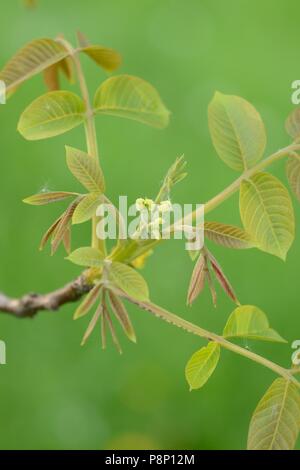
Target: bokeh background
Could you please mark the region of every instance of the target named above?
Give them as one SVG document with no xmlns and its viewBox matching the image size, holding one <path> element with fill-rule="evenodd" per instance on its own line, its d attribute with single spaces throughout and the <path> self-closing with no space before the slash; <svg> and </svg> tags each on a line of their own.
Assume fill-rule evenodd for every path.
<svg viewBox="0 0 300 470">
<path fill-rule="evenodd" d="M 21 1 L 6 2 L 0 30 L 0 66 L 26 42 L 39 37 L 53 37 L 61 32 L 74 42 L 76 29 L 81 29 L 93 42 L 117 48 L 124 58 L 120 72 L 141 76 L 155 85 L 172 113 L 171 125 L 164 131 L 157 131 L 135 122 L 104 116 L 96 120 L 102 162 L 105 172 L 109 197 L 116 202 L 119 194 L 127 194 L 132 201 L 141 196 L 154 197 L 166 170 L 178 155 L 185 153 L 188 163 L 189 177 L 174 189 L 173 202 L 194 203 L 204 202 L 229 184 L 236 175 L 219 160 L 211 144 L 207 123 L 207 106 L 215 90 L 243 96 L 255 105 L 265 120 L 268 136 L 268 153 L 285 145 L 290 141 L 284 130 L 284 120 L 293 107 L 291 103 L 291 82 L 300 78 L 299 27 L 300 3 L 296 0 L 226 0 L 84 0 L 38 0 L 36 9 L 28 10 Z M 68 305 L 57 313 L 41 313 L 33 320 L 17 320 L 0 313 L 0 338 L 7 343 L 7 366 L 0 366 L 0 449 L 245 449 L 249 419 L 259 399 L 274 378 L 272 372 L 224 350 L 218 369 L 203 389 L 190 393 L 184 377 L 186 359 L 205 342 L 131 306 L 130 311 L 138 336 L 138 345 L 129 344 L 123 337 L 124 354 L 120 357 L 111 344 L 104 353 L 100 347 L 99 329 L 95 332 L 86 346 L 81 349 L 80 341 L 88 320 L 72 321 L 74 306 Z M 40 236 L 61 209 L 55 205 L 38 208 L 23 205 L 21 199 L 44 188 L 71 190 L 80 189 L 65 167 L 64 144 L 85 149 L 83 128 L 78 128 L 67 134 L 47 141 L 27 142 L 16 132 L 18 117 L 27 104 L 45 91 L 41 76 L 26 82 L 5 106 L 0 106 L 0 185 L 1 189 L 0 208 L 0 290 L 15 297 L 29 291 L 43 292 L 58 287 L 78 274 L 79 270 L 65 260 L 62 250 L 53 257 L 37 250 Z M 299 291 L 300 240 L 296 239 L 285 263 L 269 255 L 256 251 L 234 252 L 214 246 L 214 252 L 223 266 L 243 303 L 255 304 L 267 313 L 272 325 L 289 341 L 287 345 L 242 344 L 285 365 L 290 363 L 292 341 L 300 338 Z M 184 305 L 192 264 L 180 240 L 160 245 L 143 272 L 150 286 L 152 299 L 186 318 L 219 333 L 234 306 L 219 290 L 218 309 L 213 309 L 207 290 L 191 310 Z M 211 220 L 240 224 L 237 194 L 209 216 Z M 104 73 L 87 58 L 82 58 L 92 93 L 105 77 Z M 74 246 L 84 245 L 90 239 L 87 225 L 75 227 Z M 284 162 L 274 166 L 274 173 L 284 179 Z M 294 199 L 294 204 L 299 225 L 300 208 Z"/>
</svg>

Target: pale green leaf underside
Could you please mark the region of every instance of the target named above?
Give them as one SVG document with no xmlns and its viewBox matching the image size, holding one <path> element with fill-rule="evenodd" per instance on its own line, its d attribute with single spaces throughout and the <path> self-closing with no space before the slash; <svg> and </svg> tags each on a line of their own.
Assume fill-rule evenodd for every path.
<svg viewBox="0 0 300 470">
<path fill-rule="evenodd" d="M 300 202 L 300 155 L 295 156 L 287 158 L 286 168 L 286 172 L 289 183 L 292 190 L 295 195 Z"/>
<path fill-rule="evenodd" d="M 224 224 L 216 222 L 204 222 L 204 235 L 210 240 L 217 244 L 228 248 L 241 249 L 247 249 L 255 246 L 249 235 L 242 229 L 238 227 L 232 225 Z"/>
<path fill-rule="evenodd" d="M 251 104 L 242 98 L 231 95 L 226 95 L 216 92 L 208 108 L 208 116 L 210 133 L 215 149 L 222 160 L 230 167 L 235 170 L 242 171 L 255 165 L 261 158 L 264 152 L 266 141 L 266 135 L 264 125 L 259 114 Z"/>
<path fill-rule="evenodd" d="M 300 108 L 296 108 L 295 110 L 291 112 L 286 121 L 285 125 L 287 133 L 295 140 L 298 140 L 300 137 Z"/>
<path fill-rule="evenodd" d="M 147 284 L 143 277 L 134 269 L 129 266 L 119 262 L 112 262 L 109 269 L 109 277 L 110 281 L 123 291 L 129 296 L 137 300 L 144 301 L 149 299 L 149 293 Z"/>
<path fill-rule="evenodd" d="M 52 65 L 67 57 L 69 53 L 61 44 L 54 40 L 47 38 L 41 38 L 33 41 L 26 45 L 12 57 L 0 73 L 0 80 L 5 81 L 7 92 L 11 92 L 23 82 Z"/>
<path fill-rule="evenodd" d="M 271 175 L 266 173 L 258 173 L 251 178 L 242 182 L 240 190 L 240 213 L 245 229 L 256 243 L 257 247 L 264 251 L 277 256 L 284 260 L 294 238 L 294 212 L 288 191 L 278 179 Z"/>
<path fill-rule="evenodd" d="M 67 164 L 69 168 L 72 173 L 78 180 L 88 191 L 96 193 L 100 193 L 104 192 L 105 187 L 104 182 L 104 178 L 102 172 L 98 163 L 97 159 L 80 150 L 66 146 L 66 152 Z"/>
<path fill-rule="evenodd" d="M 223 336 L 227 338 L 243 338 L 274 342 L 286 342 L 276 331 L 270 328 L 268 320 L 263 311 L 254 306 L 249 305 L 245 305 L 236 308 L 230 315 L 223 331 Z"/>
<path fill-rule="evenodd" d="M 255 411 L 251 420 L 249 431 L 247 448 L 250 450 L 293 450 L 300 430 L 300 395 L 299 390 L 296 385 L 282 378 L 278 378 L 272 384 L 260 401 Z"/>
<path fill-rule="evenodd" d="M 87 267 L 102 267 L 104 258 L 102 253 L 98 250 L 94 248 L 88 247 L 81 247 L 72 252 L 66 259 L 77 265 Z"/>
<path fill-rule="evenodd" d="M 220 355 L 220 345 L 214 342 L 210 342 L 207 346 L 202 348 L 198 351 L 192 355 L 187 364 L 185 369 L 185 373 L 186 379 L 190 386 L 190 390 L 197 389 L 201 388 L 207 381 L 210 377 L 214 371 L 218 363 Z"/>
<path fill-rule="evenodd" d="M 97 208 L 101 203 L 101 195 L 98 193 L 91 193 L 86 195 L 85 195 L 76 208 L 73 215 L 72 220 L 72 224 L 79 224 L 91 219 L 96 213 Z"/>
<path fill-rule="evenodd" d="M 158 93 L 152 85 L 145 81 L 137 77 L 126 75 L 111 77 L 101 84 L 96 93 L 94 101 L 95 113 L 109 114 L 136 120 L 154 127 L 163 128 L 167 126 L 169 122 L 169 113 L 162 101 Z"/>
<path fill-rule="evenodd" d="M 18 130 L 22 136 L 28 140 L 38 140 L 56 136 L 74 128 L 85 120 L 85 105 L 81 98 L 75 94 L 67 91 L 55 91 L 44 94 L 35 100 L 25 109 L 20 118 L 18 125 Z"/>
</svg>

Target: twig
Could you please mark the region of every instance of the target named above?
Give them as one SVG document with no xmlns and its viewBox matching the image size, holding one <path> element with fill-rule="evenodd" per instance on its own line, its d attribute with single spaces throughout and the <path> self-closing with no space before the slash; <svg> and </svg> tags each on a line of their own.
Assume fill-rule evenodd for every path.
<svg viewBox="0 0 300 470">
<path fill-rule="evenodd" d="M 55 311 L 65 304 L 78 301 L 81 297 L 91 289 L 91 285 L 87 283 L 85 276 L 81 275 L 73 281 L 67 284 L 63 287 L 49 293 L 45 294 L 30 293 L 25 295 L 18 299 L 16 298 L 11 298 L 0 292 L 0 311 L 13 315 L 19 318 L 33 317 L 40 311 L 50 310 L 51 311 Z"/>
</svg>

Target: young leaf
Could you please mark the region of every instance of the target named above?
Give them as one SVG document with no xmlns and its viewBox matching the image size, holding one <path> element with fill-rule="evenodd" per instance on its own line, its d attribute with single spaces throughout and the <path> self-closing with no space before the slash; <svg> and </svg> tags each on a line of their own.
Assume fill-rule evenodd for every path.
<svg viewBox="0 0 300 470">
<path fill-rule="evenodd" d="M 290 115 L 288 117 L 285 125 L 287 133 L 292 137 L 294 141 L 297 141 L 300 137 L 300 108 L 296 108 L 296 109 L 292 111 Z"/>
<path fill-rule="evenodd" d="M 0 73 L 0 80 L 4 81 L 6 85 L 6 90 L 8 94 L 14 91 L 20 84 L 33 76 L 65 58 L 69 54 L 62 44 L 54 40 L 46 38 L 35 40 L 26 45 L 8 62 Z"/>
<path fill-rule="evenodd" d="M 264 312 L 255 306 L 248 305 L 244 305 L 236 308 L 229 317 L 223 332 L 223 336 L 229 338 L 243 338 L 274 342 L 286 342 L 276 331 L 270 328 L 268 320 Z"/>
<path fill-rule="evenodd" d="M 242 171 L 252 167 L 260 160 L 264 153 L 266 142 L 266 135 L 264 125 L 259 114 L 251 104 L 239 96 L 226 95 L 216 92 L 209 106 L 208 111 L 209 127 L 211 136 L 215 149 L 222 160 L 230 167 L 235 170 Z"/>
<path fill-rule="evenodd" d="M 213 270 L 217 280 L 225 292 L 235 303 L 239 304 L 239 302 L 231 285 L 229 281 L 225 275 L 221 266 L 220 265 L 211 253 L 207 250 L 206 251 L 206 252 Z"/>
<path fill-rule="evenodd" d="M 245 249 L 250 248 L 254 246 L 250 236 L 241 228 L 230 225 L 214 222 L 204 222 L 204 235 L 210 240 L 217 244 L 228 248 L 241 249 Z"/>
<path fill-rule="evenodd" d="M 105 313 L 103 309 L 103 312 L 100 318 L 101 318 L 101 335 L 102 349 L 105 350 L 106 348 L 106 315 L 106 311 Z"/>
<path fill-rule="evenodd" d="M 103 254 L 98 250 L 94 248 L 88 247 L 81 247 L 72 252 L 66 259 L 79 266 L 92 267 L 100 268 L 103 264 L 104 258 Z"/>
<path fill-rule="evenodd" d="M 95 62 L 105 70 L 108 72 L 112 72 L 120 66 L 121 62 L 121 58 L 120 54 L 116 51 L 112 49 L 101 46 L 93 45 L 89 45 L 82 48 L 80 52 L 83 52 L 91 58 Z"/>
<path fill-rule="evenodd" d="M 141 79 L 133 76 L 125 75 L 120 75 L 108 79 L 102 83 L 96 92 L 94 102 L 95 113 L 108 114 L 126 118 L 136 120 L 148 125 L 159 128 L 163 128 L 167 126 L 169 122 L 169 113 L 162 101 L 158 93 L 152 85 Z"/>
<path fill-rule="evenodd" d="M 260 401 L 251 419 L 248 437 L 248 450 L 293 450 L 300 430 L 300 395 L 299 390 L 295 384 L 283 378 L 278 378 L 272 384 Z"/>
<path fill-rule="evenodd" d="M 135 332 L 128 314 L 126 309 L 122 301 L 111 291 L 109 291 L 109 298 L 111 307 L 116 317 L 120 323 L 123 329 L 127 336 L 132 342 L 136 343 L 136 337 Z"/>
<path fill-rule="evenodd" d="M 57 202 L 73 196 L 78 196 L 78 193 L 70 192 L 66 192 L 60 191 L 58 192 L 42 192 L 24 199 L 23 202 L 32 205 L 45 205 L 53 202 Z"/>
<path fill-rule="evenodd" d="M 271 175 L 266 173 L 258 173 L 251 178 L 242 182 L 240 190 L 240 213 L 245 229 L 256 243 L 258 248 L 271 254 L 275 255 L 284 260 L 294 238 L 294 214 L 292 205 L 288 191 L 278 179 Z"/>
<path fill-rule="evenodd" d="M 191 277 L 187 298 L 187 304 L 190 306 L 202 291 L 204 287 L 205 283 L 207 268 L 206 259 L 204 255 L 201 253 L 196 263 Z"/>
<path fill-rule="evenodd" d="M 109 278 L 113 284 L 114 284 L 123 291 L 130 297 L 137 300 L 142 301 L 148 300 L 149 294 L 148 287 L 143 277 L 134 269 L 129 266 L 119 262 L 112 262 L 109 268 Z"/>
<path fill-rule="evenodd" d="M 71 84 L 73 81 L 73 66 L 72 61 L 70 57 L 67 57 L 62 60 L 52 65 L 44 70 L 43 74 L 45 83 L 49 91 L 54 91 L 60 89 L 59 73 L 61 70 Z"/>
<path fill-rule="evenodd" d="M 292 190 L 295 195 L 300 202 L 300 155 L 295 154 L 293 157 L 289 157 L 287 160 L 286 167 L 286 172 L 289 183 Z"/>
<path fill-rule="evenodd" d="M 185 172 L 186 161 L 183 154 L 182 156 L 177 158 L 173 164 L 169 169 L 165 177 L 157 197 L 155 201 L 157 204 L 161 202 L 170 198 L 170 193 L 173 186 L 184 179 L 187 175 L 187 172 Z"/>
<path fill-rule="evenodd" d="M 81 196 L 76 199 L 76 200 L 72 202 L 63 214 L 58 224 L 53 233 L 53 237 L 51 243 L 51 254 L 53 255 L 56 251 L 58 248 L 60 244 L 64 239 L 66 233 L 69 229 L 70 223 L 72 219 L 73 214 L 77 206 L 81 199 Z"/>
<path fill-rule="evenodd" d="M 88 191 L 96 193 L 103 193 L 105 188 L 103 175 L 99 165 L 96 158 L 93 157 L 84 152 L 71 147 L 66 146 L 66 152 L 67 164 L 69 168 L 72 173 L 78 180 Z"/>
<path fill-rule="evenodd" d="M 197 389 L 201 388 L 207 381 L 210 377 L 214 371 L 218 363 L 220 355 L 220 345 L 214 342 L 209 342 L 207 346 L 202 348 L 191 356 L 186 366 L 185 373 L 186 379 L 190 387 L 190 390 Z"/>
<path fill-rule="evenodd" d="M 110 330 L 113 341 L 114 344 L 119 353 L 122 354 L 122 350 L 113 324 L 110 316 L 105 303 L 104 301 L 103 308 L 103 315 L 108 326 Z M 104 338 L 104 344 L 106 340 Z M 105 335 L 105 330 L 104 333 Z"/>
<path fill-rule="evenodd" d="M 48 138 L 62 134 L 72 129 L 77 126 L 85 120 L 85 105 L 81 98 L 75 94 L 68 91 L 55 91 L 44 94 L 35 100 L 25 109 L 20 118 L 18 125 L 18 130 L 23 137 L 28 140 L 36 140 Z"/>
<path fill-rule="evenodd" d="M 90 193 L 85 195 L 76 208 L 73 215 L 72 220 L 72 224 L 79 224 L 91 219 L 96 213 L 96 211 L 102 200 L 100 193 Z"/>
<path fill-rule="evenodd" d="M 76 310 L 73 318 L 74 320 L 79 318 L 87 314 L 96 302 L 100 295 L 101 290 L 102 288 L 102 284 L 98 282 L 91 290 L 84 299 L 83 301 Z"/>
<path fill-rule="evenodd" d="M 208 268 L 207 270 L 206 277 L 209 287 L 213 303 L 214 307 L 218 306 L 217 305 L 217 295 L 213 279 L 212 278 L 211 274 Z"/>
<path fill-rule="evenodd" d="M 103 318 L 103 312 L 102 305 L 100 304 L 97 309 L 90 322 L 81 342 L 81 346 L 83 346 L 86 342 L 89 337 L 93 331 L 97 323 L 97 322 L 101 315 L 101 313 Z"/>
<path fill-rule="evenodd" d="M 42 238 L 40 243 L 39 250 L 42 251 L 48 241 L 55 232 L 62 218 L 63 214 L 49 227 L 49 228 L 45 233 Z"/>
<path fill-rule="evenodd" d="M 45 84 L 49 92 L 50 91 L 54 91 L 59 90 L 59 79 L 58 68 L 56 64 L 51 65 L 51 66 L 44 70 L 43 75 Z"/>
<path fill-rule="evenodd" d="M 64 234 L 63 239 L 63 243 L 66 253 L 69 255 L 71 251 L 71 231 L 70 224 Z"/>
</svg>

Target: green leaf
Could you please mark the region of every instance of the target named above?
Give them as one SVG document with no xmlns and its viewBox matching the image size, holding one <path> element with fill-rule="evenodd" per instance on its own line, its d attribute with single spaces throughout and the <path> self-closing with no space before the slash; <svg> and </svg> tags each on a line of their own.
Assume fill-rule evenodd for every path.
<svg viewBox="0 0 300 470">
<path fill-rule="evenodd" d="M 48 204 L 53 202 L 57 202 L 73 196 L 78 196 L 78 193 L 68 192 L 58 191 L 60 192 L 42 192 L 26 198 L 22 201 L 25 203 L 32 205 L 43 205 Z"/>
<path fill-rule="evenodd" d="M 83 52 L 91 58 L 95 62 L 105 70 L 108 72 L 112 72 L 120 66 L 121 62 L 121 58 L 120 54 L 116 51 L 112 49 L 101 46 L 95 45 L 89 45 L 81 49 L 81 52 Z"/>
<path fill-rule="evenodd" d="M 300 137 L 300 108 L 296 108 L 296 109 L 292 111 L 288 117 L 285 124 L 286 130 L 289 135 L 294 139 L 294 141 L 298 140 Z"/>
<path fill-rule="evenodd" d="M 188 362 L 186 366 L 185 373 L 186 379 L 190 387 L 190 390 L 197 389 L 201 388 L 207 381 L 210 377 L 214 371 L 218 363 L 220 355 L 220 347 L 218 343 L 213 342 L 209 342 L 207 346 L 202 348 L 192 355 Z"/>
<path fill-rule="evenodd" d="M 204 233 L 207 238 L 217 244 L 228 248 L 241 249 L 245 249 L 250 248 L 254 246 L 250 236 L 242 229 L 238 227 L 231 225 L 224 224 L 216 222 L 204 222 Z"/>
<path fill-rule="evenodd" d="M 266 173 L 258 173 L 251 178 L 242 182 L 240 190 L 240 213 L 245 229 L 255 242 L 258 248 L 271 254 L 275 255 L 284 260 L 294 238 L 294 214 L 292 205 L 288 191 L 278 179 L 271 175 Z"/>
<path fill-rule="evenodd" d="M 252 167 L 260 160 L 263 155 L 266 144 L 266 135 L 264 125 L 259 114 L 251 104 L 239 96 L 226 95 L 216 92 L 208 108 L 208 116 L 210 133 L 215 149 L 222 160 L 230 167 L 235 170 L 242 171 Z"/>
<path fill-rule="evenodd" d="M 75 94 L 67 91 L 52 91 L 41 96 L 32 102 L 21 115 L 18 125 L 18 130 L 23 137 L 28 140 L 38 140 L 60 135 L 77 126 L 85 120 L 85 105 L 81 98 Z"/>
<path fill-rule="evenodd" d="M 254 412 L 250 425 L 248 437 L 248 450 L 293 450 L 300 430 L 300 395 L 298 387 L 289 381 L 282 378 L 277 378 L 272 384 L 260 401 Z"/>
<path fill-rule="evenodd" d="M 287 158 L 286 168 L 286 172 L 289 183 L 292 190 L 295 195 L 300 202 L 300 156 L 296 154 L 292 157 Z"/>
<path fill-rule="evenodd" d="M 245 338 L 254 340 L 258 340 L 274 342 L 286 342 L 276 331 L 270 328 L 267 317 L 264 312 L 257 307 L 249 305 L 245 305 L 236 308 L 230 315 L 223 331 L 223 336 L 227 338 Z"/>
<path fill-rule="evenodd" d="M 72 220 L 72 224 L 79 224 L 91 219 L 96 213 L 97 208 L 101 204 L 102 198 L 98 193 L 90 193 L 85 195 L 81 201 L 76 208 L 73 215 Z"/>
<path fill-rule="evenodd" d="M 148 300 L 149 296 L 149 293 L 147 284 L 143 277 L 134 269 L 122 263 L 118 262 L 112 262 L 109 268 L 109 278 L 113 284 L 114 284 L 123 291 L 130 297 L 137 300 L 142 301 Z"/>
<path fill-rule="evenodd" d="M 97 283 L 91 290 L 80 305 L 76 310 L 74 314 L 73 319 L 75 320 L 84 316 L 87 314 L 96 302 L 99 297 L 101 291 L 102 285 L 101 283 Z"/>
<path fill-rule="evenodd" d="M 101 251 L 97 249 L 89 247 L 81 247 L 72 252 L 66 259 L 77 265 L 87 267 L 94 267 L 99 268 L 103 266 L 104 257 Z"/>
<path fill-rule="evenodd" d="M 120 75 L 108 79 L 102 83 L 95 94 L 94 105 L 95 111 L 98 113 L 113 115 L 130 119 L 136 120 L 148 125 L 159 128 L 163 128 L 167 126 L 169 122 L 169 113 L 155 88 L 147 82 L 137 77 L 126 75 Z"/>
<path fill-rule="evenodd" d="M 96 193 L 103 193 L 105 188 L 103 175 L 98 163 L 97 159 L 91 156 L 84 152 L 71 147 L 66 146 L 66 152 L 67 164 L 69 168 L 72 173 L 78 180 L 88 191 Z"/>
<path fill-rule="evenodd" d="M 136 335 L 127 311 L 123 303 L 118 296 L 117 296 L 111 291 L 109 291 L 109 296 L 111 307 L 115 315 L 122 327 L 124 331 L 127 336 L 132 342 L 136 343 Z"/>
<path fill-rule="evenodd" d="M 33 41 L 26 45 L 13 56 L 0 73 L 0 80 L 4 81 L 6 85 L 6 90 L 9 95 L 12 92 L 23 82 L 54 64 L 60 61 L 69 55 L 68 51 L 64 47 L 63 45 L 56 41 L 48 38 L 41 38 Z"/>
</svg>

